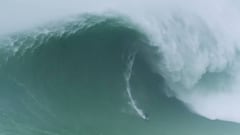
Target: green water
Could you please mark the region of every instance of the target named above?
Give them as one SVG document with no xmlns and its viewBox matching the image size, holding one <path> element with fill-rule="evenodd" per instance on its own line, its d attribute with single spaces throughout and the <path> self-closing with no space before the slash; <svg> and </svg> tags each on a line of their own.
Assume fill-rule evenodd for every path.
<svg viewBox="0 0 240 135">
<path fill-rule="evenodd" d="M 154 48 L 146 48 L 147 42 L 142 35 L 133 29 L 118 25 L 114 25 L 116 20 L 109 19 L 85 30 L 80 30 L 74 34 L 60 37 L 45 35 L 38 35 L 45 41 L 40 43 L 37 41 L 25 40 L 22 47 L 19 52 L 11 56 L 5 61 L 0 69 L 0 134 L 3 135 L 238 135 L 240 131 L 240 125 L 233 123 L 209 120 L 192 113 L 180 102 L 174 98 L 168 98 L 164 92 L 167 88 L 163 78 L 153 72 L 145 56 Z M 134 50 L 138 51 L 134 64 L 131 82 L 133 96 L 139 107 L 149 114 L 150 121 L 143 120 L 129 104 L 129 99 L 127 95 L 124 74 L 127 64 L 125 57 Z M 39 45 L 27 48 L 23 46 L 30 43 Z M 6 57 L 5 53 L 1 53 L 1 57 Z M 150 51 L 144 51 L 146 49 Z"/>
</svg>

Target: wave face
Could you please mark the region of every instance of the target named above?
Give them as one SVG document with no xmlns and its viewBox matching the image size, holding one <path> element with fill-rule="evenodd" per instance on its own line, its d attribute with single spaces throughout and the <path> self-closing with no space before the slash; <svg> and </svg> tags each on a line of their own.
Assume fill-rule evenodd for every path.
<svg viewBox="0 0 240 135">
<path fill-rule="evenodd" d="M 0 26 L 0 122 L 0 131 L 6 134 L 45 134 L 99 134 L 160 134 L 211 134 L 238 134 L 240 128 L 238 124 L 221 122 L 226 121 L 240 123 L 240 111 L 238 104 L 240 98 L 239 83 L 240 79 L 239 64 L 240 36 L 238 3 L 234 1 L 212 1 L 192 2 L 187 0 L 171 1 L 160 1 L 141 2 L 137 7 L 134 1 L 128 2 L 105 1 L 97 7 L 93 7 L 93 1 L 86 2 L 72 1 L 72 3 L 63 1 L 56 6 L 52 3 L 41 3 L 33 2 L 25 3 L 19 0 L 16 11 L 9 11 L 8 6 L 16 7 L 16 2 L 11 1 L 3 3 L 2 11 L 8 12 L 12 15 L 9 19 L 5 14 L 0 14 L 0 18 L 4 18 L 4 22 Z M 22 9 L 22 18 L 14 16 L 15 12 Z M 40 4 L 47 7 L 45 11 L 36 7 Z M 23 9 L 26 5 L 30 5 L 31 9 Z M 79 8 L 80 3 L 86 5 Z M 180 130 L 189 128 L 191 126 L 191 130 Z M 34 10 L 33 14 L 27 10 Z M 39 18 L 33 19 L 37 14 Z"/>
<path fill-rule="evenodd" d="M 83 15 L 60 25 L 56 25 L 40 28 L 35 31 L 14 34 L 2 40 L 1 57 L 0 81 L 1 89 L 1 121 L 0 130 L 6 134 L 57 134 L 115 134 L 118 126 L 128 127 L 124 125 L 129 116 L 139 118 L 128 104 L 128 99 L 125 95 L 126 85 L 124 75 L 128 63 L 125 59 L 132 48 L 139 46 L 144 43 L 142 35 L 132 28 L 124 20 L 117 17 L 111 18 L 103 16 L 87 15 Z M 110 131 L 109 125 L 114 125 Z"/>
</svg>

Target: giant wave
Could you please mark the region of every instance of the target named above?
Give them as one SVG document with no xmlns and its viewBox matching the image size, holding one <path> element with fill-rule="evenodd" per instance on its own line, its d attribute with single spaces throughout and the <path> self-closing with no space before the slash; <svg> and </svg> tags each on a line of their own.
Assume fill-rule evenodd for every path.
<svg viewBox="0 0 240 135">
<path fill-rule="evenodd" d="M 186 0 L 173 1 L 169 2 L 165 1 L 138 2 L 138 6 L 135 5 L 136 1 L 128 2 L 119 2 L 117 6 L 114 2 L 102 2 L 98 8 L 92 7 L 92 1 L 85 3 L 85 6 L 79 6 L 77 1 L 67 2 L 60 2 L 58 7 L 43 10 L 39 8 L 33 9 L 38 4 L 33 2 L 25 3 L 19 0 L 19 8 L 11 2 L 5 2 L 6 5 L 14 7 L 19 10 L 28 5 L 32 8 L 23 10 L 22 16 L 16 17 L 14 13 L 3 8 L 1 10 L 11 13 L 10 15 L 0 14 L 0 16 L 5 22 L 0 25 L 1 33 L 0 50 L 1 61 L 0 65 L 3 73 L 8 70 L 18 72 L 18 68 L 25 68 L 27 62 L 29 67 L 33 62 L 29 57 L 38 58 L 37 52 L 45 47 L 51 48 L 50 44 L 58 44 L 58 40 L 62 40 L 68 38 L 75 38 L 75 36 L 85 32 L 94 31 L 97 26 L 102 25 L 100 31 L 106 30 L 111 35 L 111 26 L 123 32 L 133 32 L 128 35 L 134 38 L 133 42 L 125 41 L 123 42 L 138 50 L 151 67 L 152 71 L 164 78 L 168 88 L 165 92 L 167 96 L 176 98 L 182 102 L 193 112 L 210 119 L 215 119 L 236 122 L 240 122 L 240 109 L 238 109 L 238 103 L 240 98 L 239 83 L 239 57 L 240 41 L 239 15 L 238 4 L 233 1 L 217 1 L 213 0 L 209 2 L 205 1 L 201 2 L 193 2 Z M 42 2 L 45 7 L 53 7 L 54 3 Z M 57 66 L 50 62 L 43 66 L 53 66 Z M 19 61 L 24 62 L 19 66 L 15 61 Z M 35 14 L 28 13 L 29 10 L 34 10 Z M 40 18 L 35 18 L 36 14 L 40 15 Z M 17 23 L 7 24 L 8 21 Z M 71 9 L 64 5 L 71 5 Z M 52 72 L 54 72 L 55 67 L 52 67 Z M 28 60 L 21 59 L 21 57 L 28 59 Z M 57 59 L 64 59 L 62 56 Z M 47 56 L 51 54 L 45 52 Z M 134 104 L 133 100 L 130 101 Z M 215 6 L 216 2 L 218 6 Z M 86 38 L 92 38 L 87 36 Z M 39 55 L 45 55 L 44 53 Z"/>
</svg>

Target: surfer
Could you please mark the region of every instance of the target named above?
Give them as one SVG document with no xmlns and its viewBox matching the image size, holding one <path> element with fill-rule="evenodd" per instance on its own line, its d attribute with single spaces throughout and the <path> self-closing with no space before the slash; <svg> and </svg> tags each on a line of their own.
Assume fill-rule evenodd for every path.
<svg viewBox="0 0 240 135">
<path fill-rule="evenodd" d="M 143 119 L 147 121 L 149 120 L 149 117 L 148 113 L 144 113 L 144 115 Z"/>
</svg>

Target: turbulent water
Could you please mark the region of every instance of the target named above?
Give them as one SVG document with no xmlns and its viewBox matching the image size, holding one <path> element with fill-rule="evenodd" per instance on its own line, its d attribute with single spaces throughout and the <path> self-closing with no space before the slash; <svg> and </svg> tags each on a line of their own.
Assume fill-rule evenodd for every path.
<svg viewBox="0 0 240 135">
<path fill-rule="evenodd" d="M 240 97 L 239 83 L 240 79 L 240 56 L 239 52 L 240 46 L 240 18 L 239 14 L 240 4 L 235 1 L 213 1 L 192 2 L 187 0 L 138 2 L 134 1 L 129 2 L 105 1 L 101 3 L 78 1 L 47 2 L 25 1 L 19 0 L 17 1 L 1 2 L 0 9 L 1 13 L 0 34 L 0 135 L 7 135 L 153 135 L 238 135 L 240 131 L 240 111 L 239 107 Z"/>
</svg>

